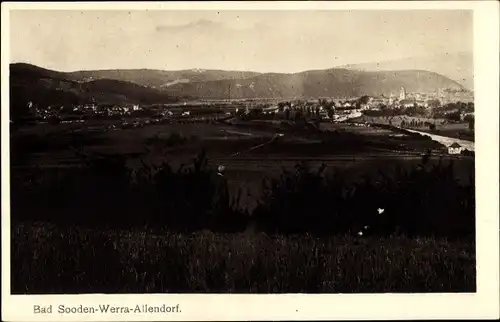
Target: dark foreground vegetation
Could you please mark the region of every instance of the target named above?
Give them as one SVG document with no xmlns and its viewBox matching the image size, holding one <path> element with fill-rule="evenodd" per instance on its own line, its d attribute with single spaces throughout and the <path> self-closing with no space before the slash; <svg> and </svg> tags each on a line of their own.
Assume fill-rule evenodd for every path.
<svg viewBox="0 0 500 322">
<path fill-rule="evenodd" d="M 467 182 L 460 182 L 454 177 L 453 163 L 429 163 L 429 156 L 424 156 L 420 165 L 410 170 L 399 167 L 349 183 L 340 171 L 313 170 L 302 164 L 278 178 L 263 183 L 264 195 L 257 208 L 251 213 L 240 205 L 238 194 L 230 193 L 225 178 L 218 175 L 202 153 L 191 166 L 174 169 L 167 164 L 156 167 L 146 165 L 135 171 L 126 168 L 124 159 L 86 160 L 82 167 L 56 170 L 41 169 L 31 172 L 11 170 L 12 252 L 12 292 L 17 293 L 143 292 L 376 292 L 475 291 L 474 235 L 475 221 L 474 176 Z"/>
<path fill-rule="evenodd" d="M 12 292 L 18 294 L 74 293 L 120 293 L 235 292 L 239 293 L 258 292 L 297 292 L 318 293 L 341 292 L 472 292 L 476 291 L 474 244 L 438 238 L 409 238 L 402 236 L 357 238 L 347 235 L 342 235 L 318 238 L 308 235 L 290 236 L 243 233 L 233 234 L 222 234 L 203 231 L 194 233 L 156 232 L 146 229 L 120 230 L 92 230 L 76 226 L 63 228 L 59 226 L 38 223 L 15 225 L 12 238 Z"/>
<path fill-rule="evenodd" d="M 124 158 L 117 157 L 86 160 L 82 167 L 51 169 L 19 170 L 13 169 L 11 174 L 12 220 L 40 220 L 58 223 L 122 227 L 143 226 L 160 227 L 175 231 L 196 231 L 202 229 L 226 232 L 242 232 L 251 225 L 266 233 L 306 233 L 330 235 L 358 230 L 365 225 L 370 225 L 372 234 L 387 235 L 397 232 L 413 236 L 429 236 L 462 237 L 474 234 L 474 177 L 472 172 L 468 182 L 460 182 L 455 178 L 453 161 L 429 163 L 431 156 L 423 156 L 421 164 L 409 170 L 397 165 L 390 172 L 386 169 L 376 174 L 367 175 L 354 182 L 348 181 L 341 171 L 324 171 L 325 167 L 313 170 L 302 164 L 298 164 L 294 171 L 284 171 L 279 178 L 263 182 L 264 196 L 253 213 L 241 208 L 237 193 L 230 194 L 226 179 L 218 175 L 215 167 L 211 166 L 203 153 L 194 160 L 193 165 L 174 169 L 166 163 L 156 167 L 144 164 L 142 168 L 132 170 L 126 167 Z M 383 208 L 385 213 L 378 215 L 377 208 Z"/>
</svg>

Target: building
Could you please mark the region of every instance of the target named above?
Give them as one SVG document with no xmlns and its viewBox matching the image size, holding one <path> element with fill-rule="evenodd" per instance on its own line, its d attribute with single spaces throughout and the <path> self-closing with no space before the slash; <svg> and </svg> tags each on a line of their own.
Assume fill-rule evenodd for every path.
<svg viewBox="0 0 500 322">
<path fill-rule="evenodd" d="M 415 105 L 415 101 L 413 100 L 408 99 L 404 99 L 399 102 L 400 107 L 406 107 L 404 108 L 413 107 Z"/>
<path fill-rule="evenodd" d="M 417 99 L 416 101 L 415 99 L 415 103 L 417 106 L 426 108 L 428 107 L 428 103 L 426 101 Z"/>
<path fill-rule="evenodd" d="M 456 142 L 455 142 L 449 146 L 448 149 L 448 153 L 451 154 L 461 154 L 462 150 L 463 152 L 463 147 L 459 144 Z"/>
<path fill-rule="evenodd" d="M 401 100 L 405 100 L 406 98 L 406 91 L 404 87 L 401 87 L 400 92 L 400 93 L 399 99 Z"/>
<path fill-rule="evenodd" d="M 262 112 L 266 114 L 274 113 L 278 113 L 279 112 L 279 108 L 276 104 L 275 106 L 267 107 L 262 109 Z"/>
<path fill-rule="evenodd" d="M 436 108 L 440 106 L 441 104 L 441 102 L 437 99 L 429 99 L 428 101 L 427 99 L 426 105 L 427 103 L 427 107 L 432 108 Z"/>
<path fill-rule="evenodd" d="M 463 121 L 467 116 L 471 116 L 473 119 L 474 115 L 474 112 L 462 112 L 460 115 L 460 120 Z"/>
<path fill-rule="evenodd" d="M 371 97 L 368 103 L 369 107 L 373 109 L 373 108 L 377 108 L 381 106 L 386 105 L 388 104 L 389 100 L 383 97 L 373 97 L 372 99 Z"/>
</svg>

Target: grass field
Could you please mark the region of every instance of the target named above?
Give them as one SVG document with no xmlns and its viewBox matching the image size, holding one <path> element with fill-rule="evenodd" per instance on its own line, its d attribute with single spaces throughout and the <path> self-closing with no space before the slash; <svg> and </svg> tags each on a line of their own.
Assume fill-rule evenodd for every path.
<svg viewBox="0 0 500 322">
<path fill-rule="evenodd" d="M 46 125 L 19 130 L 11 136 L 12 219 L 12 292 L 17 294 L 76 293 L 209 292 L 368 292 L 475 292 L 475 252 L 473 239 L 474 205 L 473 185 L 474 157 L 443 157 L 439 144 L 423 137 L 407 135 L 394 136 L 387 130 L 341 124 L 322 124 L 319 131 L 292 128 L 277 122 L 250 122 L 243 124 L 175 124 L 151 125 L 139 128 L 98 132 L 84 130 L 74 133 L 82 124 L 57 126 Z M 127 168 L 141 171 L 150 167 L 161 170 L 159 176 L 139 177 L 139 183 L 130 184 L 132 178 L 119 165 L 98 169 L 75 170 L 83 161 L 68 145 L 74 143 L 80 152 L 124 157 Z M 230 233 L 197 229 L 192 232 L 167 228 L 169 224 L 211 221 L 225 224 L 234 221 L 231 216 L 246 212 L 258 223 L 238 232 Z M 366 234 L 360 238 L 355 233 L 372 217 L 365 215 L 380 206 L 386 207 L 386 227 L 372 228 L 394 230 L 392 234 Z M 202 147 L 207 151 L 209 169 L 183 173 L 155 166 L 167 161 L 176 169 L 181 163 L 189 164 Z M 230 197 L 216 193 L 213 178 L 218 164 L 226 166 L 225 177 Z M 314 174 L 324 163 L 336 179 L 323 179 L 311 173 L 294 174 L 295 165 L 305 161 Z M 438 151 L 428 162 L 426 171 L 417 170 L 427 149 Z M 148 227 L 126 227 L 128 219 L 152 220 Z M 264 178 L 278 179 L 270 191 L 264 192 L 262 182 Z M 77 224 L 94 219 L 108 224 L 91 228 Z M 399 227 L 422 234 L 409 236 L 393 229 Z M 232 200 L 238 191 L 242 191 L 235 209 Z M 279 231 L 298 228 L 303 232 L 298 234 Z M 392 173 L 397 166 L 405 170 L 394 177 Z M 268 144 L 277 132 L 285 135 Z M 319 234 L 307 232 L 325 229 L 331 232 Z M 283 170 L 293 171 L 289 177 L 282 177 Z M 442 235 L 453 231 L 458 234 L 451 238 Z M 452 158 L 455 162 L 454 167 L 445 165 Z M 373 185 L 363 181 L 372 175 Z M 224 217 L 213 216 L 223 209 Z M 439 157 L 445 164 L 437 166 Z"/>
<path fill-rule="evenodd" d="M 206 149 L 212 165 L 223 164 L 226 168 L 226 174 L 233 192 L 239 189 L 243 190 L 241 201 L 245 207 L 255 208 L 256 201 L 260 196 L 261 181 L 266 177 L 276 177 L 284 169 L 293 169 L 298 162 L 306 161 L 311 167 L 316 168 L 323 165 L 345 169 L 354 180 L 361 173 L 374 172 L 399 164 L 409 168 L 418 163 L 426 148 L 439 149 L 440 145 L 435 142 L 406 136 L 398 137 L 391 136 L 392 131 L 371 127 L 358 127 L 347 124 L 321 123 L 322 134 L 302 131 L 294 131 L 280 126 L 280 122 L 241 122 L 237 125 L 217 124 L 177 124 L 149 125 L 145 127 L 112 131 L 71 133 L 76 128 L 85 129 L 86 124 L 60 124 L 56 126 L 45 124 L 20 130 L 11 139 L 11 150 L 24 155 L 24 161 L 19 163 L 12 161 L 14 166 L 21 165 L 46 167 L 75 166 L 81 161 L 70 148 L 70 144 L 80 144 L 83 152 L 91 154 L 96 153 L 107 155 L 129 155 L 127 161 L 130 167 L 141 167 L 142 163 L 157 164 L 167 161 L 174 167 L 190 163 L 201 149 Z M 473 159 L 457 159 L 455 170 L 459 179 L 467 179 L 474 166 Z M 252 147 L 268 142 L 278 131 L 286 135 L 272 143 L 251 151 Z M 186 139 L 177 145 L 168 144 L 173 134 Z M 454 159 L 447 156 L 444 159 Z M 107 124 L 111 121 L 103 121 Z"/>
<path fill-rule="evenodd" d="M 456 122 L 450 122 L 449 120 L 440 118 L 433 118 L 409 116 L 405 115 L 392 117 L 370 116 L 364 115 L 355 120 L 363 122 L 368 122 L 382 124 L 389 124 L 389 120 L 392 125 L 397 126 L 401 126 L 403 121 L 406 122 L 405 127 L 417 130 L 464 140 L 474 141 L 474 131 L 470 130 L 468 121 Z M 434 124 L 436 129 L 432 130 L 429 129 L 429 123 Z M 416 122 L 421 122 L 421 125 L 410 125 L 411 121 Z"/>
<path fill-rule="evenodd" d="M 233 125 L 225 124 L 174 124 L 150 125 L 139 128 L 94 132 L 86 130 L 89 126 L 85 124 L 63 124 L 55 126 L 43 124 L 20 130 L 11 135 L 11 149 L 23 154 L 35 164 L 49 165 L 61 155 L 69 156 L 73 153 L 69 146 L 76 148 L 80 146 L 89 153 L 119 154 L 135 153 L 144 158 L 167 158 L 171 161 L 189 155 L 194 157 L 202 148 L 206 149 L 212 159 L 221 156 L 229 156 L 270 140 L 277 132 L 285 135 L 274 143 L 255 150 L 251 154 L 263 155 L 277 155 L 303 157 L 320 156 L 325 157 L 345 153 L 353 155 L 368 153 L 372 156 L 383 155 L 384 153 L 403 149 L 421 152 L 428 148 L 438 149 L 439 145 L 432 141 L 419 138 L 399 137 L 391 137 L 389 131 L 375 128 L 361 128 L 340 124 L 325 123 L 320 125 L 321 132 L 315 131 L 298 130 L 271 123 L 248 122 L 244 124 Z M 169 137 L 174 134 L 187 139 L 181 145 L 173 146 L 168 144 Z M 46 154 L 44 161 L 37 158 Z M 81 131 L 75 132 L 75 127 L 80 127 Z M 19 165 L 15 158 L 12 165 Z"/>
<path fill-rule="evenodd" d="M 476 292 L 474 245 L 467 241 L 451 241 L 433 238 L 409 238 L 402 236 L 361 238 L 347 235 L 317 238 L 305 235 L 293 236 L 269 236 L 257 233 L 221 234 L 202 232 L 187 234 L 154 231 L 146 229 L 126 230 L 92 230 L 79 227 L 63 227 L 42 223 L 28 223 L 14 226 L 12 233 L 12 290 L 13 294 L 83 293 L 158 293 L 197 292 L 246 293 L 250 292 L 353 293 L 394 292 Z"/>
</svg>

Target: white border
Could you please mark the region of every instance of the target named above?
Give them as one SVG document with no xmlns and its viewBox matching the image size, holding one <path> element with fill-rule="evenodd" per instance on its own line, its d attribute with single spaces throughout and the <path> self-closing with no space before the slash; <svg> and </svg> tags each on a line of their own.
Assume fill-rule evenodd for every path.
<svg viewBox="0 0 500 322">
<path fill-rule="evenodd" d="M 495 1 L 488 1 L 378 2 L 363 2 L 171 2 L 167 3 L 139 2 L 105 3 L 88 2 L 58 3 L 2 3 L 1 17 L 2 31 L 1 73 L 2 101 L 1 118 L 2 144 L 1 148 L 2 180 L 2 321 L 79 321 L 202 320 L 279 320 L 384 319 L 473 319 L 499 318 L 499 172 L 498 154 L 499 68 L 499 4 Z M 16 9 L 68 9 L 131 10 L 146 9 L 151 10 L 244 10 L 254 9 L 277 10 L 322 10 L 326 9 L 375 10 L 398 9 L 402 10 L 425 9 L 439 9 L 443 10 L 464 9 L 474 10 L 474 50 L 476 117 L 476 144 L 477 260 L 477 294 L 430 294 L 312 295 L 299 294 L 281 295 L 183 295 L 176 294 L 158 295 L 77 295 L 10 296 L 9 142 L 8 74 L 9 64 L 9 11 Z M 89 304 L 94 303 L 118 305 L 129 303 L 166 304 L 181 304 L 182 313 L 162 315 L 59 315 L 36 316 L 32 314 L 33 304 Z"/>
</svg>

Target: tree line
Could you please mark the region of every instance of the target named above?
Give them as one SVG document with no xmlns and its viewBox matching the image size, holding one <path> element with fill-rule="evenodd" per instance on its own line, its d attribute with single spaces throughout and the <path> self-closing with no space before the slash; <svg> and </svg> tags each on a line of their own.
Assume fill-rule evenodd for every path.
<svg viewBox="0 0 500 322">
<path fill-rule="evenodd" d="M 130 227 L 141 226 L 160 227 L 175 231 L 194 231 L 204 229 L 223 232 L 240 232 L 251 227 L 270 234 L 290 234 L 303 233 L 335 235 L 355 232 L 368 225 L 372 234 L 442 235 L 450 237 L 474 235 L 475 211 L 474 178 L 473 172 L 467 183 L 459 182 L 455 175 L 453 163 L 433 162 L 428 154 L 424 156 L 419 164 L 408 168 L 396 166 L 392 169 L 364 175 L 361 180 L 351 182 L 342 170 L 325 171 L 326 167 L 314 170 L 303 164 L 298 164 L 293 171 L 284 171 L 278 179 L 264 179 L 262 184 L 263 194 L 255 210 L 250 211 L 241 204 L 241 191 L 230 193 L 226 178 L 218 173 L 216 167 L 212 166 L 205 154 L 201 153 L 190 165 L 174 169 L 167 163 L 156 166 L 146 165 L 134 170 L 127 168 L 125 158 L 83 159 L 80 168 L 55 170 L 41 169 L 30 172 L 12 169 L 11 194 L 12 221 L 40 220 L 69 224 Z M 378 208 L 385 211 L 381 214 L 377 213 Z"/>
</svg>

